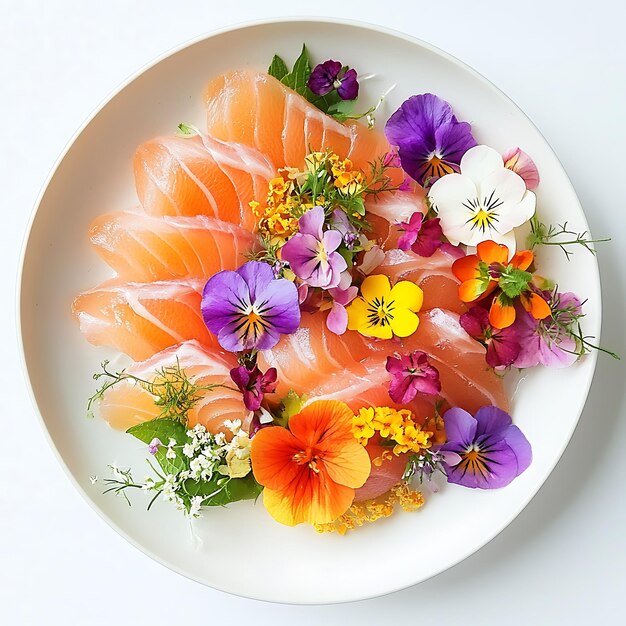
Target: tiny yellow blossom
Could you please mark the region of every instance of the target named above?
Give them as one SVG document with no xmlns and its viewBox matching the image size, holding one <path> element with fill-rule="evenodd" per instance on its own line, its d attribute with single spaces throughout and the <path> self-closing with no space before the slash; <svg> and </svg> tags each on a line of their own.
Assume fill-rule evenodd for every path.
<svg viewBox="0 0 626 626">
<path fill-rule="evenodd" d="M 374 435 L 375 431 L 373 424 L 374 414 L 374 409 L 370 407 L 371 408 L 361 408 L 358 413 L 353 417 L 352 428 L 352 432 L 355 438 L 357 438 L 362 445 L 366 445 L 368 440 Z"/>
</svg>

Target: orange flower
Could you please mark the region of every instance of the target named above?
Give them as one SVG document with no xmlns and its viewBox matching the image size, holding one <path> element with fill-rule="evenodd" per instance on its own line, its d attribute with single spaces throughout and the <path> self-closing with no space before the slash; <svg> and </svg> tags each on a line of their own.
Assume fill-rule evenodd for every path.
<svg viewBox="0 0 626 626">
<path fill-rule="evenodd" d="M 263 494 L 264 504 L 269 513 L 279 522 L 291 526 L 301 523 L 322 524 L 329 523 L 341 516 L 352 504 L 356 488 L 361 487 L 368 478 L 371 467 L 369 456 L 352 434 L 352 423 L 353 413 L 344 402 L 320 400 L 309 405 L 289 420 L 289 430 L 277 426 L 260 429 L 252 440 L 251 455 L 253 472 L 257 481 L 265 487 Z"/>
<path fill-rule="evenodd" d="M 500 266 L 507 263 L 508 255 L 508 247 L 489 240 L 478 244 L 476 254 L 465 256 L 456 260 L 452 266 L 453 274 L 462 282 L 459 286 L 459 298 L 464 302 L 471 302 L 483 298 L 493 291 L 498 285 L 497 280 L 493 279 L 489 271 L 492 266 Z"/>
</svg>

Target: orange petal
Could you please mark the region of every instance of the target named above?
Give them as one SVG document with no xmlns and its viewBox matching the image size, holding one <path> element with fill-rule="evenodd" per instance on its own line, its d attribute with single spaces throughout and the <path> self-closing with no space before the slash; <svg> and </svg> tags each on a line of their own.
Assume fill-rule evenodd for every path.
<svg viewBox="0 0 626 626">
<path fill-rule="evenodd" d="M 515 320 L 516 314 L 514 306 L 507 304 L 503 304 L 497 296 L 492 303 L 489 313 L 489 322 L 493 327 L 501 329 L 511 326 Z"/>
<path fill-rule="evenodd" d="M 327 523 L 331 522 L 344 513 L 352 504 L 354 497 L 354 489 L 340 485 L 330 480 L 325 471 L 321 470 L 317 473 L 311 472 L 306 479 L 292 483 L 289 488 L 283 491 L 269 489 L 265 489 L 263 493 L 264 505 L 272 517 L 281 523 L 291 526 L 305 522 L 312 523 Z"/>
<path fill-rule="evenodd" d="M 528 250 L 524 250 L 519 252 L 515 254 L 511 260 L 511 264 L 516 268 L 523 270 L 528 269 L 532 263 L 534 259 L 534 255 L 532 251 Z"/>
<path fill-rule="evenodd" d="M 484 241 L 478 244 L 477 249 L 477 253 L 481 260 L 488 264 L 497 263 L 506 264 L 508 260 L 509 250 L 505 245 L 495 243 L 494 241 L 488 240 L 489 241 Z"/>
<path fill-rule="evenodd" d="M 469 280 L 477 277 L 481 274 L 478 268 L 479 260 L 477 255 L 468 255 L 455 260 L 452 266 L 452 271 L 456 278 L 461 281 Z"/>
<path fill-rule="evenodd" d="M 251 460 L 254 477 L 259 483 L 270 489 L 284 489 L 301 474 L 306 466 L 298 465 L 294 460 L 294 455 L 304 450 L 305 446 L 300 442 L 285 428 L 277 426 L 260 429 L 252 439 L 251 450 Z"/>
<path fill-rule="evenodd" d="M 371 469 L 371 464 L 369 456 L 365 448 L 355 440 L 342 445 L 340 449 L 336 450 L 329 450 L 324 452 L 322 458 L 323 464 L 331 480 L 341 485 L 354 488 L 361 487 L 365 482 L 369 476 Z"/>
<path fill-rule="evenodd" d="M 320 400 L 311 403 L 289 420 L 289 428 L 296 438 L 309 447 L 313 446 L 325 449 L 346 441 L 353 441 L 353 436 L 351 431 L 353 412 L 344 402 L 333 400 Z"/>
<path fill-rule="evenodd" d="M 466 302 L 472 302 L 485 295 L 485 281 L 480 279 L 474 279 L 466 280 L 459 285 L 458 290 L 458 294 L 461 301 Z"/>
<path fill-rule="evenodd" d="M 549 304 L 539 295 L 533 292 L 521 293 L 520 300 L 525 309 L 536 319 L 543 319 L 548 317 L 552 314 Z"/>
</svg>

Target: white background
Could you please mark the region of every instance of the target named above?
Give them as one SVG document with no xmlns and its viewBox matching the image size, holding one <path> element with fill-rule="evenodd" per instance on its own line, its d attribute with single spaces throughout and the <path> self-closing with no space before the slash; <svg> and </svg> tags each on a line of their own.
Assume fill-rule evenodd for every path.
<svg viewBox="0 0 626 626">
<path fill-rule="evenodd" d="M 220 621 L 260 624 L 456 624 L 465 622 L 493 626 L 624 623 L 623 597 L 626 591 L 626 415 L 624 363 L 601 356 L 591 393 L 579 426 L 561 462 L 535 499 L 510 527 L 473 557 L 428 582 L 386 597 L 359 603 L 322 607 L 295 607 L 265 604 L 222 594 L 180 577 L 148 559 L 115 534 L 74 491 L 45 440 L 29 401 L 19 364 L 15 327 L 14 296 L 20 247 L 31 209 L 52 164 L 80 123 L 123 79 L 164 51 L 202 33 L 244 20 L 292 14 L 350 17 L 402 30 L 444 49 L 473 66 L 516 101 L 546 136 L 572 179 L 594 234 L 614 237 L 598 253 L 603 284 L 604 316 L 603 343 L 625 356 L 626 249 L 626 42 L 623 0 L 509 0 L 468 0 L 369 2 L 313 0 L 309 2 L 108 0 L 99 2 L 61 0 L 0 0 L 0 257 L 5 273 L 5 292 L 0 309 L 2 420 L 0 439 L 0 621 L 7 625 L 216 623 Z"/>
</svg>

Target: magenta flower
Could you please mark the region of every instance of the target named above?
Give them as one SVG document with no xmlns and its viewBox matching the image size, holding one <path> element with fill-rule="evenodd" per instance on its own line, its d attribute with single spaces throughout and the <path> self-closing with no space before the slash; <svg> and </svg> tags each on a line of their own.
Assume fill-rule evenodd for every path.
<svg viewBox="0 0 626 626">
<path fill-rule="evenodd" d="M 323 207 L 317 205 L 305 213 L 299 220 L 299 232 L 286 242 L 281 249 L 281 255 L 283 260 L 288 262 L 296 276 L 312 287 L 320 287 L 325 289 L 336 287 L 339 283 L 342 272 L 347 269 L 347 264 L 344 258 L 336 251 L 344 240 L 340 231 L 332 229 L 323 231 L 325 216 Z"/>
<path fill-rule="evenodd" d="M 243 394 L 244 403 L 247 409 L 251 411 L 256 411 L 260 409 L 265 394 L 274 392 L 277 386 L 277 372 L 276 368 L 270 368 L 263 374 L 256 365 L 251 369 L 243 365 L 230 370 L 230 374 L 231 378 Z"/>
<path fill-rule="evenodd" d="M 551 316 L 539 321 L 522 309 L 518 310 L 516 317 L 515 327 L 521 345 L 521 349 L 513 364 L 517 368 L 526 368 L 541 365 L 558 368 L 568 367 L 578 359 L 578 347 L 576 341 L 568 330 L 582 311 L 582 304 L 578 297 L 570 292 L 563 293 L 552 296 L 544 293 L 553 312 Z"/>
<path fill-rule="evenodd" d="M 430 93 L 409 97 L 390 118 L 385 127 L 386 136 L 392 145 L 398 146 L 399 154 L 403 169 L 418 182 L 423 185 L 426 180 L 439 178 L 443 175 L 457 171 L 461 158 L 466 151 L 477 144 L 471 133 L 470 124 L 458 121 L 454 115 L 451 106 L 445 101 Z"/>
<path fill-rule="evenodd" d="M 489 311 L 481 305 L 474 305 L 468 312 L 461 315 L 459 319 L 460 324 L 467 333 L 486 347 L 486 363 L 493 368 L 509 366 L 514 363 L 521 351 L 520 336 L 517 327 L 513 325 L 503 329 L 492 327 L 489 321 Z"/>
<path fill-rule="evenodd" d="M 413 400 L 418 393 L 430 395 L 439 395 L 441 388 L 438 370 L 429 363 L 426 353 L 418 350 L 408 355 L 401 356 L 387 357 L 386 369 L 392 376 L 389 391 L 389 395 L 394 402 L 405 404 Z"/>
<path fill-rule="evenodd" d="M 312 92 L 317 95 L 322 96 L 326 95 L 335 89 L 340 98 L 344 100 L 353 100 L 357 98 L 359 89 L 359 84 L 357 78 L 357 72 L 353 69 L 345 69 L 339 61 L 328 60 L 316 66 L 311 73 L 307 82 L 307 85 Z"/>
<path fill-rule="evenodd" d="M 538 169 L 529 155 L 518 147 L 508 150 L 503 156 L 504 166 L 518 174 L 524 181 L 528 190 L 533 190 L 538 186 L 540 179 Z"/>
<path fill-rule="evenodd" d="M 163 445 L 160 439 L 158 438 L 153 438 L 148 445 L 148 450 L 151 455 L 155 455 L 160 447 Z"/>
<path fill-rule="evenodd" d="M 345 307 L 357 297 L 358 293 L 358 287 L 352 286 L 348 283 L 349 286 L 342 288 L 341 284 L 337 287 L 329 290 L 329 294 L 333 299 L 332 307 L 327 317 L 326 324 L 329 330 L 337 335 L 341 335 L 345 333 L 347 329 L 348 319 L 348 314 Z M 346 273 L 349 280 L 352 278 Z"/>
<path fill-rule="evenodd" d="M 208 329 L 216 335 L 219 343 L 224 349 L 234 352 L 255 349 L 264 350 L 272 348 L 279 340 L 281 335 L 294 333 L 300 325 L 300 313 L 297 289 L 293 282 L 285 279 L 275 279 L 271 265 L 251 260 L 235 271 L 221 271 L 209 279 L 204 288 L 201 306 L 203 317 Z"/>
<path fill-rule="evenodd" d="M 406 251 L 410 249 L 416 254 L 423 257 L 431 257 L 442 244 L 443 231 L 440 225 L 440 219 L 436 218 L 425 220 L 423 215 L 420 211 L 413 213 L 408 222 L 403 222 L 399 224 L 400 229 L 404 231 L 398 240 L 398 247 L 402 250 Z"/>
<path fill-rule="evenodd" d="M 444 415 L 445 428 L 448 440 L 441 448 L 441 452 L 453 452 L 461 457 L 459 462 L 453 465 L 445 461 L 442 463 L 448 482 L 471 488 L 492 489 L 505 486 L 529 467 L 532 459 L 532 452 L 530 444 L 518 427 L 513 425 L 511 418 L 507 413 L 494 406 L 487 406 L 479 409 L 474 416 L 459 407 L 451 408 Z"/>
</svg>

